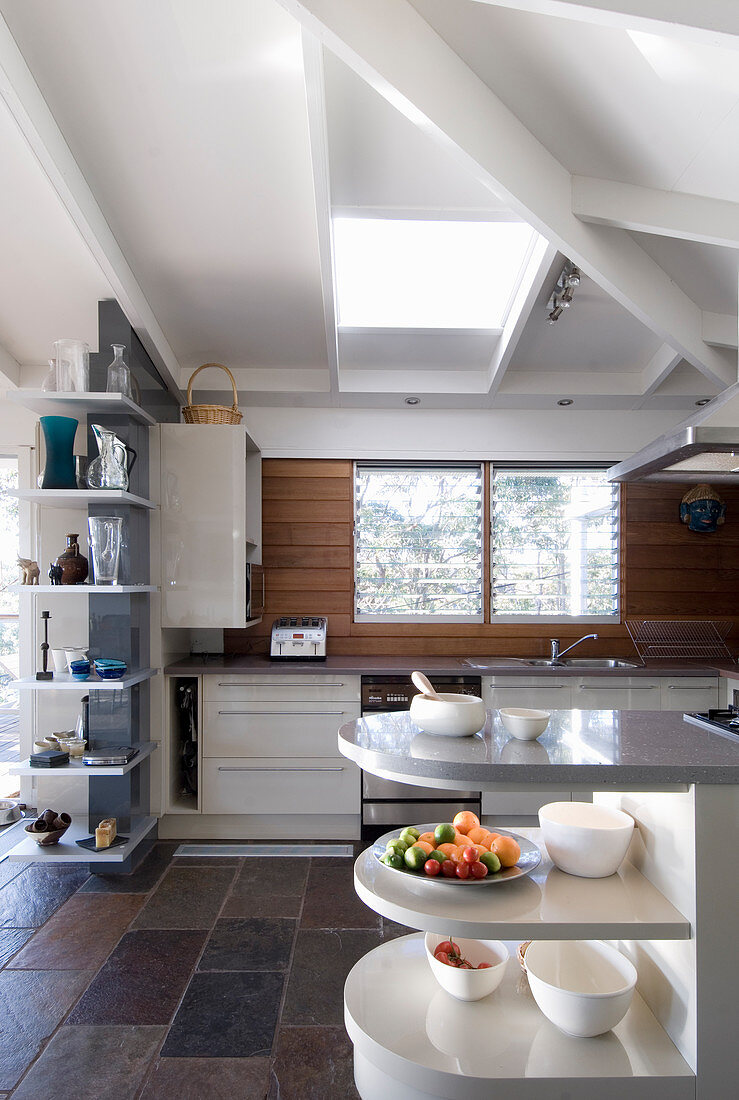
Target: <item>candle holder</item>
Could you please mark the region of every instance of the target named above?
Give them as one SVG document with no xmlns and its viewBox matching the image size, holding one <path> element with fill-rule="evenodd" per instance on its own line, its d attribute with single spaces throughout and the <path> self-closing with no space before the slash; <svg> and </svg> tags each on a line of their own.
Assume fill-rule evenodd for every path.
<svg viewBox="0 0 739 1100">
<path fill-rule="evenodd" d="M 44 625 L 44 640 L 41 644 L 42 658 L 42 671 L 37 671 L 36 678 L 39 681 L 48 681 L 53 680 L 53 672 L 48 669 L 48 653 L 49 649 L 48 634 L 48 622 L 51 616 L 49 611 L 42 611 L 41 615 Z"/>
</svg>

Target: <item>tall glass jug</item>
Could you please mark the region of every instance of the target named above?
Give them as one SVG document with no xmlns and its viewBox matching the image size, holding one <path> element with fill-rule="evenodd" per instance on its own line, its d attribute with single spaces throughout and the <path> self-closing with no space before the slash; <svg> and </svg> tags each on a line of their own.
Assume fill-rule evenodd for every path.
<svg viewBox="0 0 739 1100">
<path fill-rule="evenodd" d="M 121 517 L 90 517 L 88 521 L 89 537 L 93 569 L 93 580 L 96 585 L 116 585 L 118 581 L 123 522 Z"/>
<path fill-rule="evenodd" d="M 83 340 L 61 339 L 54 342 L 56 370 L 56 389 L 60 392 L 89 392 L 89 345 Z"/>
<path fill-rule="evenodd" d="M 89 463 L 87 471 L 87 486 L 92 489 L 120 489 L 127 490 L 129 485 L 129 473 L 136 459 L 136 452 L 121 440 L 111 431 L 97 424 L 90 425 L 97 443 L 100 454 Z"/>
</svg>

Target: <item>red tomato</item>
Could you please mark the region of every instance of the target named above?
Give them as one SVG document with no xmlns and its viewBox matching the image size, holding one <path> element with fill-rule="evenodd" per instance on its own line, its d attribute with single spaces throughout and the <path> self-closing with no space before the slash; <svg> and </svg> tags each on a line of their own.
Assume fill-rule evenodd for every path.
<svg viewBox="0 0 739 1100">
<path fill-rule="evenodd" d="M 468 961 L 465 960 L 459 963 L 459 968 L 462 969 L 474 969 Z"/>
<path fill-rule="evenodd" d="M 492 965 L 485 962 L 481 962 L 483 963 L 478 964 L 477 969 L 481 969 L 490 968 L 491 966 Z"/>
<path fill-rule="evenodd" d="M 470 865 L 468 861 L 461 862 L 456 865 L 456 876 L 462 879 L 467 879 L 470 874 Z"/>
<path fill-rule="evenodd" d="M 455 877 L 458 865 L 457 863 L 450 859 L 444 862 L 441 866 L 442 874 L 446 877 Z"/>
<path fill-rule="evenodd" d="M 448 953 L 437 949 L 434 956 L 438 961 L 447 965 L 450 965 L 450 958 Z"/>
<path fill-rule="evenodd" d="M 479 859 L 479 854 L 474 847 L 466 847 L 462 853 L 462 860 L 469 864 L 475 863 Z"/>
<path fill-rule="evenodd" d="M 428 859 L 424 864 L 424 872 L 430 876 L 436 876 L 441 872 L 442 864 L 436 860 L 432 859 Z"/>
<path fill-rule="evenodd" d="M 438 944 L 436 950 L 452 954 L 459 954 L 460 952 L 459 946 L 454 943 L 454 941 L 446 940 Z"/>
<path fill-rule="evenodd" d="M 486 865 L 479 861 L 472 863 L 470 869 L 472 876 L 477 879 L 483 879 L 488 873 L 488 869 Z"/>
</svg>

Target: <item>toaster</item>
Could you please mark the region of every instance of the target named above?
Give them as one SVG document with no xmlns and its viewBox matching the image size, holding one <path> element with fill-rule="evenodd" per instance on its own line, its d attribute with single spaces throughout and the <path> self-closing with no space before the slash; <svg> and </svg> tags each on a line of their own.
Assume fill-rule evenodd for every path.
<svg viewBox="0 0 739 1100">
<path fill-rule="evenodd" d="M 276 660 L 326 660 L 326 650 L 327 618 L 323 616 L 284 616 L 274 620 L 271 633 L 270 658 Z"/>
</svg>

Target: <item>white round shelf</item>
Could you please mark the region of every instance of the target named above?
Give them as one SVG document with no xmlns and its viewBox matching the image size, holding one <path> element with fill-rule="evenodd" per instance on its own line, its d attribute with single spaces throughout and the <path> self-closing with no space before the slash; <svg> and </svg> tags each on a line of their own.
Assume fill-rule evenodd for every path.
<svg viewBox="0 0 739 1100">
<path fill-rule="evenodd" d="M 636 994 L 628 1013 L 614 1031 L 592 1039 L 573 1039 L 563 1034 L 543 1016 L 536 1005 L 515 957 L 510 958 L 503 983 L 491 996 L 473 1003 L 458 1002 L 437 985 L 426 959 L 421 934 L 386 941 L 363 957 L 349 973 L 344 992 L 346 1027 L 355 1049 L 356 1084 L 363 1100 L 439 1100 L 545 1100 L 565 1095 L 572 1100 L 619 1100 L 632 1095 L 642 1100 L 686 1100 L 695 1096 L 695 1076 L 641 998 Z"/>
<path fill-rule="evenodd" d="M 617 874 L 605 879 L 584 879 L 571 876 L 552 867 L 538 829 L 518 830 L 541 847 L 543 861 L 529 877 L 484 887 L 449 883 L 399 873 L 381 865 L 369 848 L 355 861 L 354 882 L 357 895 L 370 909 L 404 926 L 464 937 L 518 939 L 616 938 L 687 939 L 690 935 L 690 922 L 632 865 L 625 862 Z"/>
</svg>

